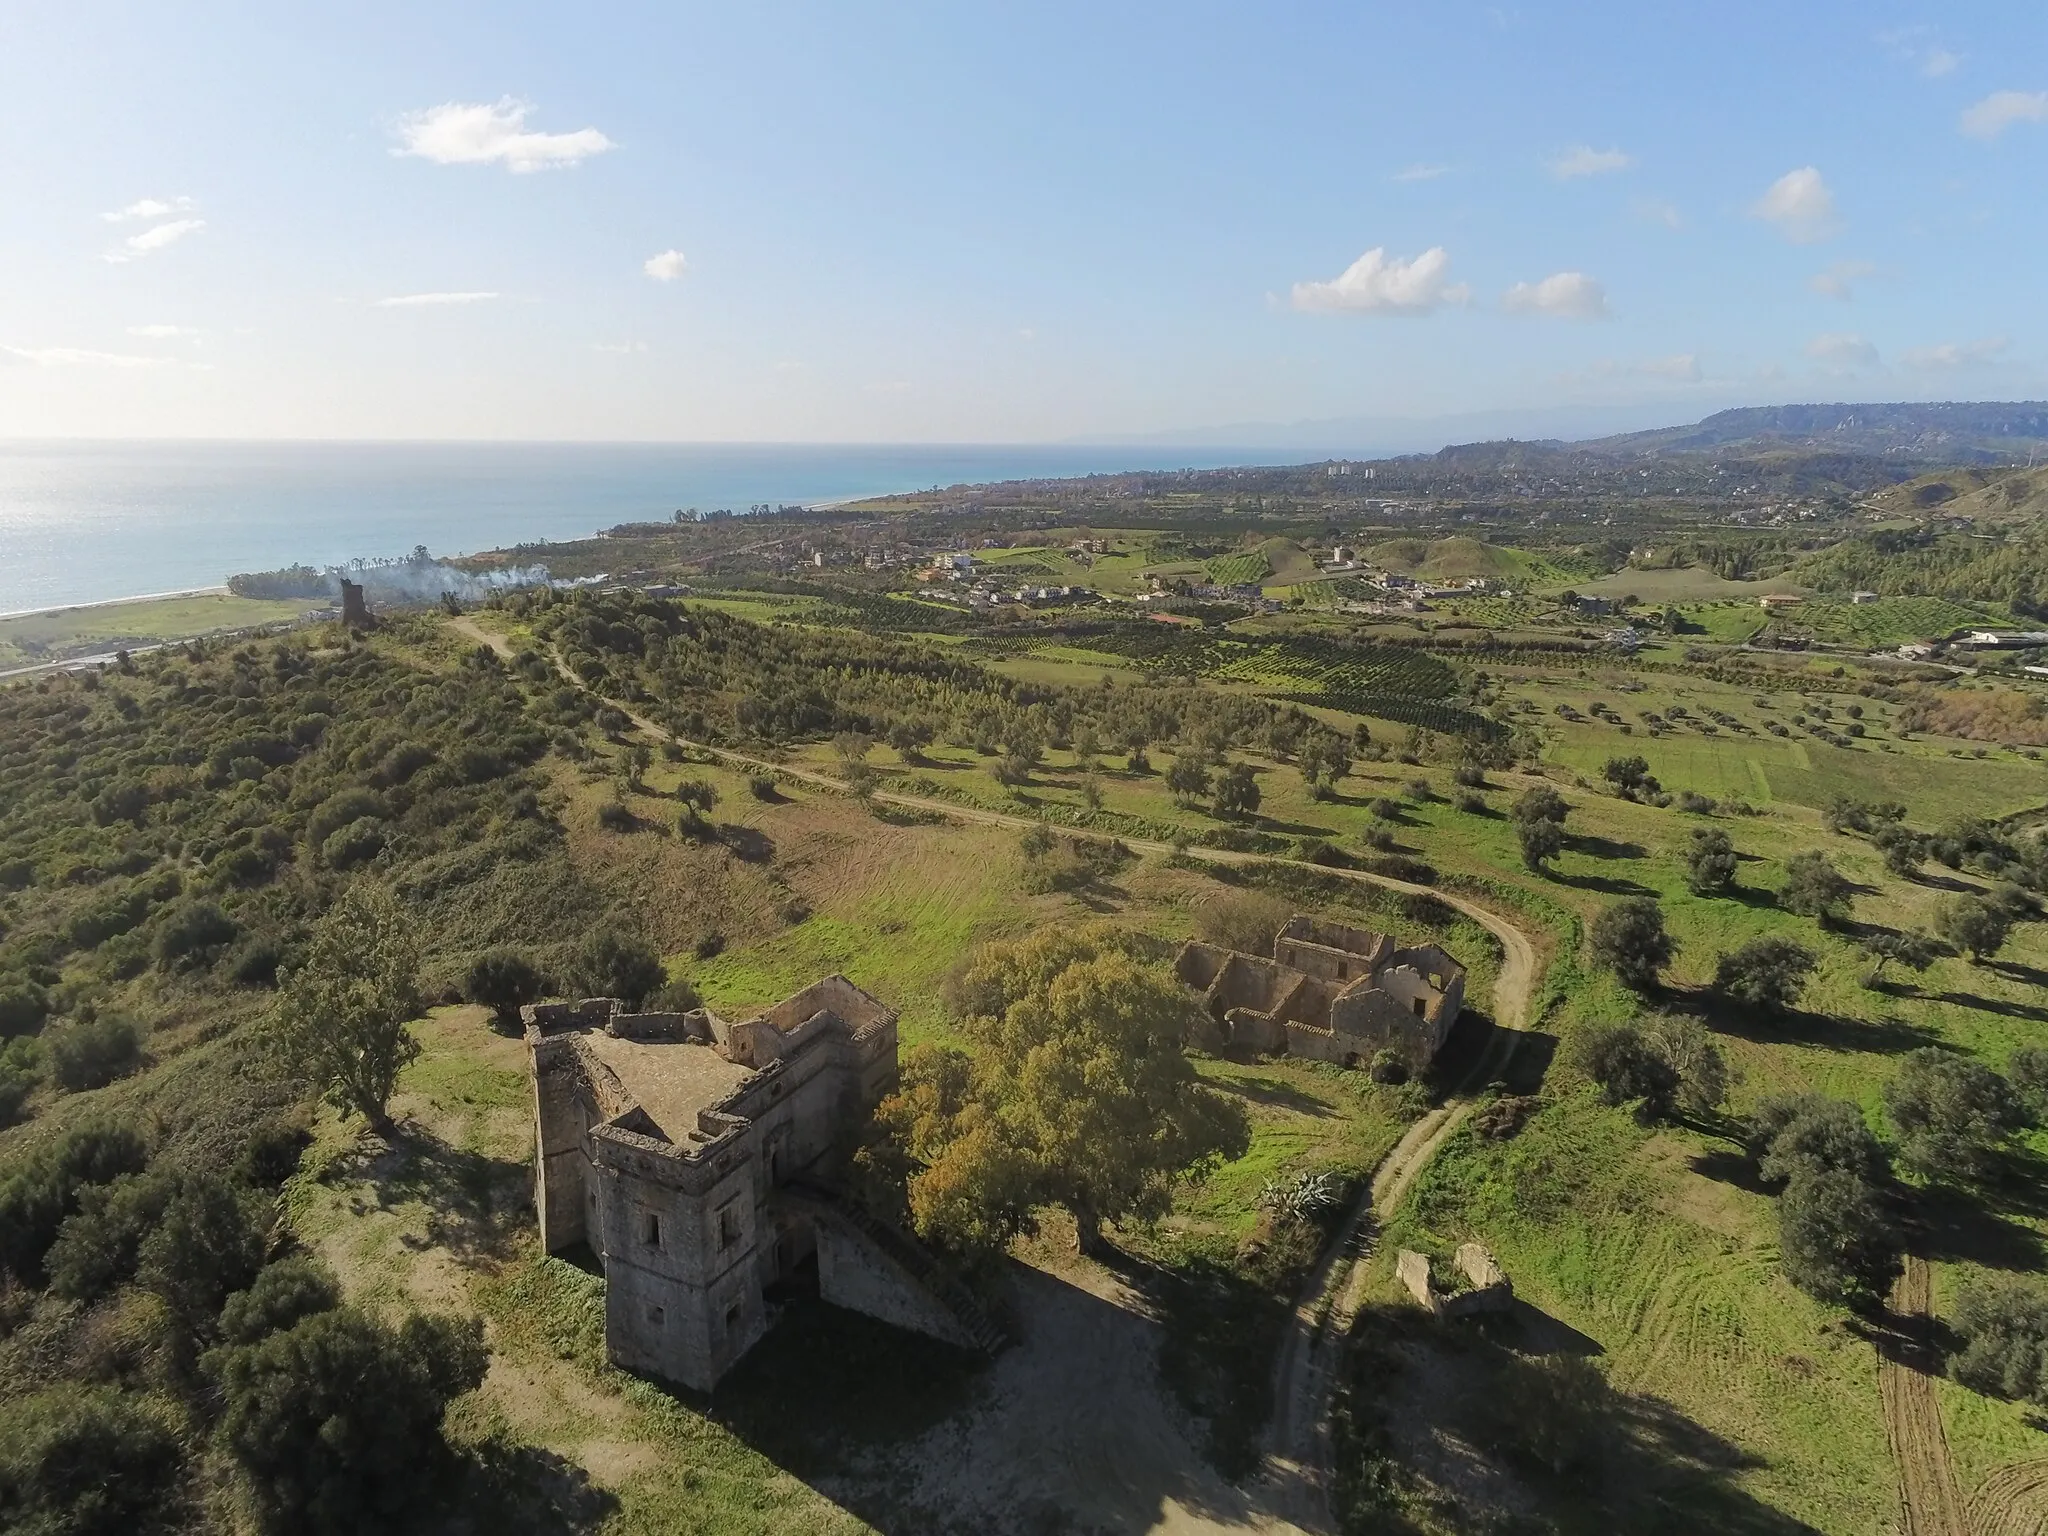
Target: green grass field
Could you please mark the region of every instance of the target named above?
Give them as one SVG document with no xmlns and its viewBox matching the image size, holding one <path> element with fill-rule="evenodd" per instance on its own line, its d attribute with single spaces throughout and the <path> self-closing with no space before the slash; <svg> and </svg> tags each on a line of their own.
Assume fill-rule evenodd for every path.
<svg viewBox="0 0 2048 1536">
<path fill-rule="evenodd" d="M 280 601 L 245 599 L 224 592 L 195 594 L 54 610 L 0 618 L 0 667 L 197 637 L 224 631 L 291 622 L 311 608 L 325 606 L 325 601 L 301 600 Z"/>
</svg>

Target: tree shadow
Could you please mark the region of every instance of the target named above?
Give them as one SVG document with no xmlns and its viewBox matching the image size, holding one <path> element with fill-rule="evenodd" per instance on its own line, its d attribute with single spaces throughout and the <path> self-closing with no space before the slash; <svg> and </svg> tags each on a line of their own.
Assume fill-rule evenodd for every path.
<svg viewBox="0 0 2048 1536">
<path fill-rule="evenodd" d="M 1688 1167 L 1696 1174 L 1754 1195 L 1770 1195 L 1778 1191 L 1761 1176 L 1756 1160 L 1745 1152 L 1722 1149 L 1716 1149 L 1688 1158 Z"/>
<path fill-rule="evenodd" d="M 1635 881 L 1624 878 L 1588 875 L 1568 875 L 1560 872 L 1549 875 L 1556 883 L 1577 889 L 1593 890 L 1617 896 L 1654 896 L 1658 894 L 1654 889 Z"/>
<path fill-rule="evenodd" d="M 449 1531 L 491 1532 L 493 1536 L 568 1536 L 600 1530 L 621 1510 L 620 1500 L 592 1480 L 583 1468 L 556 1453 L 494 1436 L 462 1450 L 459 1475 L 451 1489 Z"/>
<path fill-rule="evenodd" d="M 1327 1118 L 1337 1113 L 1331 1104 L 1290 1084 L 1262 1078 L 1209 1073 L 1203 1079 L 1208 1086 L 1232 1093 L 1257 1103 L 1319 1118 Z"/>
<path fill-rule="evenodd" d="M 2041 1235 L 2006 1217 L 1981 1191 L 1945 1185 L 1929 1185 L 1916 1190 L 1907 1204 L 1906 1217 L 1912 1250 L 1927 1258 L 1945 1262 L 1962 1262 L 2011 1271 L 2038 1271 L 2045 1257 Z"/>
<path fill-rule="evenodd" d="M 1573 835 L 1567 837 L 1567 846 L 1573 851 L 1592 857 L 1604 859 L 1641 859 L 1646 855 L 1642 845 L 1631 842 L 1623 842 L 1599 836 L 1587 835 Z"/>
<path fill-rule="evenodd" d="M 2003 1017 L 2025 1019 L 2037 1022 L 2048 1022 L 2048 1007 L 2008 1000 L 1986 998 L 1980 995 L 1950 991 L 1941 993 L 1920 993 L 1922 997 L 1956 1006 L 1993 1014 Z"/>
<path fill-rule="evenodd" d="M 1889 1016 L 1874 1022 L 1853 1021 L 1797 1009 L 1777 1010 L 1749 1007 L 1724 1000 L 1708 989 L 1696 989 L 1673 998 L 1687 1011 L 1699 1016 L 1715 1031 L 1760 1044 L 1795 1044 L 1828 1051 L 1894 1054 L 1940 1043 L 1939 1034 L 1928 1027 Z"/>
<path fill-rule="evenodd" d="M 418 1246 L 445 1248 L 463 1262 L 506 1258 L 515 1251 L 519 1228 L 532 1217 L 528 1173 L 523 1164 L 455 1147 L 411 1119 L 397 1124 L 383 1151 L 370 1153 L 360 1172 L 375 1185 L 379 1204 L 386 1206 L 417 1202 L 428 1210 L 427 1234 Z"/>
<path fill-rule="evenodd" d="M 728 823 L 719 825 L 715 834 L 718 840 L 743 862 L 761 864 L 772 862 L 776 849 L 774 840 L 760 829 L 735 823 Z"/>
<path fill-rule="evenodd" d="M 2048 991 L 2048 971 L 2014 961 L 1993 959 L 1982 962 L 1986 968 L 2012 981 Z"/>
<path fill-rule="evenodd" d="M 1758 1501 L 1737 1480 L 1768 1463 L 1657 1397 L 1622 1392 L 1570 1362 L 1599 1350 L 1597 1342 L 1538 1311 L 1529 1337 L 1518 1338 L 1519 1309 L 1486 1329 L 1435 1321 L 1415 1307 L 1385 1306 L 1363 1311 L 1340 1380 L 1336 1413 L 1339 1502 L 1362 1517 L 1353 1529 L 1412 1531 L 1405 1512 L 1421 1504 L 1448 1518 L 1448 1528 L 1747 1533 L 1788 1536 L 1814 1529 Z M 1485 1470 L 1444 1458 L 1443 1427 L 1484 1458 Z M 1526 1509 L 1532 1494 L 1541 1514 L 1516 1518 L 1506 1505 Z M 1532 1385 L 1543 1377 L 1571 1387 L 1545 1392 Z"/>
</svg>

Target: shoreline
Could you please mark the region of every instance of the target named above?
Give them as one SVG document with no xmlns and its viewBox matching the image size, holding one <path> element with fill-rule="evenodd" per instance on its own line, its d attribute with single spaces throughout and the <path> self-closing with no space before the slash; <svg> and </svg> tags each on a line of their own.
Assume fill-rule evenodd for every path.
<svg viewBox="0 0 2048 1536">
<path fill-rule="evenodd" d="M 145 602 L 164 601 L 188 597 L 216 595 L 225 596 L 231 595 L 226 583 L 211 586 L 182 589 L 0 612 L 0 622 L 19 619 L 41 617 Z"/>
</svg>

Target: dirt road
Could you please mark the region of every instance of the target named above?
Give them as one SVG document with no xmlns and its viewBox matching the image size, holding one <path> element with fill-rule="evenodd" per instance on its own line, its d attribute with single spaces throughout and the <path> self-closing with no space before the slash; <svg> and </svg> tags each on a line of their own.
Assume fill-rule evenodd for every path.
<svg viewBox="0 0 2048 1536">
<path fill-rule="evenodd" d="M 1902 1325 L 1900 1338 L 1880 1347 L 1879 1384 L 1887 1433 L 1900 1476 L 1904 1536 L 1970 1536 L 1971 1527 L 1950 1458 L 1936 1394 L 1934 1373 L 1940 1366 L 1924 1335 L 1931 1308 L 1931 1270 L 1922 1258 L 1908 1257 L 1891 1299 L 1891 1309 Z"/>
<path fill-rule="evenodd" d="M 1069 1481 L 1116 1447 L 1122 1470 L 1097 1488 L 1116 1505 L 1151 1496 L 1159 1513 L 1150 1530 L 1184 1536 L 1226 1531 L 1327 1532 L 1336 1529 L 1330 1508 L 1330 1399 L 1343 1340 L 1358 1307 L 1363 1277 L 1381 1219 L 1396 1207 L 1414 1179 L 1471 1108 L 1470 1090 L 1489 1081 L 1505 1066 L 1527 1025 L 1539 969 L 1536 947 L 1527 933 L 1508 918 L 1466 897 L 1385 876 L 1224 850 L 1188 848 L 1187 855 L 1220 864 L 1286 863 L 1374 886 L 1439 898 L 1495 935 L 1504 953 L 1493 996 L 1496 1036 L 1453 1097 L 1414 1124 L 1381 1164 L 1303 1289 L 1274 1367 L 1274 1413 L 1261 1472 L 1242 1493 L 1222 1488 L 1188 1440 L 1143 1407 L 1157 1386 L 1110 1391 L 1108 1374 L 1067 1402 L 1064 1416 L 1072 1420 L 1075 1402 L 1094 1402 L 1104 1413 L 1086 1416 L 1098 1429 L 1075 1438 L 1076 1420 L 1059 1438 L 1064 1451 L 1043 1456 L 1044 1467 L 1064 1469 L 1054 1482 Z M 743 768 L 764 770 L 842 794 L 848 786 L 827 774 L 681 738 L 615 700 L 606 700 L 642 729 Z M 874 800 L 974 824 L 1022 830 L 1044 825 L 1033 818 L 882 789 Z M 1045 1375 L 1061 1367 L 1029 1339 L 1008 1368 L 1019 1380 L 997 1400 L 1036 1401 Z M 511 645 L 468 618 L 456 618 L 451 627 L 509 657 Z M 1014 1443 L 1030 1416 L 1007 1416 L 999 1437 Z M 1125 838 L 1126 847 L 1151 854 L 1173 851 L 1168 843 Z M 556 656 L 556 667 L 575 687 L 587 686 Z M 1047 1321 L 1043 1344 L 1056 1344 L 1060 1325 Z M 1109 840 L 1111 834 L 1077 831 L 1074 835 Z M 1147 1434 L 1133 1438 L 1132 1425 L 1150 1425 Z M 1132 1297 L 1102 1296 L 1128 1307 Z M 948 1502 L 936 1487 L 926 1495 Z"/>
</svg>

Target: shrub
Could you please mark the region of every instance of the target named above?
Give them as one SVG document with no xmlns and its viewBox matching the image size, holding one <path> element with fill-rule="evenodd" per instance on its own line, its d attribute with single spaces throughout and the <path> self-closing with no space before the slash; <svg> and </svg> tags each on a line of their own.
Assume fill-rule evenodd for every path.
<svg viewBox="0 0 2048 1536">
<path fill-rule="evenodd" d="M 1276 938 L 1293 913 L 1289 904 L 1277 897 L 1257 889 L 1222 892 L 1203 904 L 1195 914 L 1195 937 L 1222 948 L 1270 958 Z"/>
<path fill-rule="evenodd" d="M 1524 792 L 1515 802 L 1510 815 L 1518 824 L 1536 821 L 1550 821 L 1561 825 L 1568 816 L 1569 806 L 1555 789 L 1547 785 L 1537 785 Z"/>
<path fill-rule="evenodd" d="M 142 1139 L 133 1129 L 102 1124 L 81 1126 L 40 1147 L 0 1184 L 0 1267 L 29 1282 L 41 1281 L 44 1258 L 65 1219 L 77 1209 L 82 1190 L 142 1171 L 146 1158 Z"/>
<path fill-rule="evenodd" d="M 1998 1154 L 2025 1122 L 2024 1108 L 2005 1080 L 1982 1064 L 1940 1048 L 1927 1047 L 1908 1053 L 1883 1091 L 1887 1111 L 1899 1136 L 1901 1161 L 1929 1179 L 1982 1179 L 1992 1170 Z"/>
<path fill-rule="evenodd" d="M 701 996 L 691 982 L 684 978 L 677 978 L 667 982 L 649 997 L 644 1005 L 649 1011 L 665 1013 L 687 1013 L 703 1006 Z"/>
<path fill-rule="evenodd" d="M 1408 1063 L 1398 1052 L 1384 1048 L 1374 1053 L 1368 1067 L 1368 1074 L 1373 1082 L 1388 1085 L 1399 1085 L 1408 1081 L 1410 1074 Z"/>
<path fill-rule="evenodd" d="M 1616 1107 L 1639 1100 L 1644 1118 L 1668 1117 L 1675 1103 L 1680 1084 L 1679 1074 L 1634 1028 L 1623 1025 L 1596 1029 L 1586 1038 L 1581 1048 L 1581 1063 L 1588 1076 L 1601 1087 L 1603 1102 Z"/>
<path fill-rule="evenodd" d="M 2048 1046 L 2024 1046 L 2014 1050 L 2008 1060 L 2006 1076 L 2018 1101 L 2037 1124 L 2048 1123 Z"/>
<path fill-rule="evenodd" d="M 221 1310 L 217 1329 L 224 1346 L 252 1345 L 271 1335 L 291 1328 L 304 1318 L 339 1307 L 341 1299 L 340 1289 L 331 1273 L 315 1259 L 295 1256 L 264 1267 L 248 1288 L 228 1296 Z"/>
<path fill-rule="evenodd" d="M 358 786 L 342 790 L 322 802 L 309 817 L 306 830 L 306 842 L 315 849 L 321 848 L 329 837 L 347 825 L 366 818 L 388 819 L 390 812 L 384 798 L 373 790 Z"/>
<path fill-rule="evenodd" d="M 596 821 L 602 829 L 616 833 L 629 833 L 638 824 L 632 810 L 621 801 L 615 799 L 601 804 L 596 813 Z"/>
<path fill-rule="evenodd" d="M 522 955 L 512 950 L 500 949 L 487 952 L 473 962 L 465 978 L 464 991 L 470 1002 L 491 1007 L 498 1028 L 509 1030 L 519 1028 L 521 1007 L 538 999 L 544 990 L 544 979 L 538 969 Z"/>
<path fill-rule="evenodd" d="M 606 996 L 618 998 L 630 1009 L 635 1009 L 666 980 L 665 969 L 657 952 L 643 940 L 624 937 L 611 928 L 600 928 L 590 933 L 578 947 L 569 965 L 571 989 L 585 996 Z"/>
<path fill-rule="evenodd" d="M 2032 1277 L 1991 1273 L 1971 1281 L 1957 1297 L 1951 1321 L 1962 1345 L 1952 1358 L 1951 1369 L 1956 1380 L 1968 1388 L 1988 1395 L 2048 1405 L 2048 1288 Z"/>
<path fill-rule="evenodd" d="M 213 1318 L 228 1295 L 249 1285 L 261 1267 L 269 1222 L 260 1200 L 221 1176 L 201 1173 L 178 1176 L 161 1217 L 142 1240 L 136 1254 L 135 1274 L 138 1284 L 160 1297 L 172 1314 L 193 1329 Z"/>
<path fill-rule="evenodd" d="M 1623 984 L 1639 994 L 1651 993 L 1658 987 L 1658 973 L 1671 962 L 1679 947 L 1665 930 L 1660 905 L 1651 897 L 1630 897 L 1603 909 L 1591 926 L 1590 953 L 1595 962 L 1611 970 Z"/>
<path fill-rule="evenodd" d="M 1682 790 L 1677 793 L 1675 800 L 1676 807 L 1683 812 L 1701 815 L 1710 815 L 1717 807 L 1717 802 L 1711 797 L 1689 790 Z"/>
<path fill-rule="evenodd" d="M 183 1453 L 174 1427 L 140 1398 L 111 1387 L 65 1385 L 18 1398 L 0 1413 L 0 1526 L 24 1536 L 137 1536 L 184 1527 L 176 1491 L 183 1472 Z"/>
<path fill-rule="evenodd" d="M 281 1187 L 297 1170 L 304 1150 L 312 1141 L 311 1132 L 297 1119 L 274 1119 L 260 1124 L 250 1134 L 234 1164 L 234 1175 L 252 1188 L 273 1189 Z"/>
<path fill-rule="evenodd" d="M 780 798 L 776 778 L 772 773 L 753 773 L 747 778 L 748 789 L 755 799 L 766 802 L 772 802 Z"/>
<path fill-rule="evenodd" d="M 448 1462 L 440 1424 L 448 1401 L 482 1383 L 487 1358 L 478 1319 L 464 1324 L 413 1316 L 396 1330 L 346 1307 L 319 1311 L 255 1343 L 218 1349 L 206 1358 L 222 1395 L 217 1439 L 241 1471 L 267 1528 L 344 1536 L 403 1523 L 433 1490 Z"/>
<path fill-rule="evenodd" d="M 16 1119 L 39 1078 L 38 1068 L 41 1054 L 40 1043 L 27 1037 L 9 1041 L 0 1052 L 0 1127 L 5 1127 Z"/>
<path fill-rule="evenodd" d="M 141 1062 L 144 1032 L 136 1022 L 114 1013 L 81 1019 L 46 1031 L 45 1044 L 52 1077 L 61 1088 L 75 1092 L 98 1088 L 135 1069 Z"/>
<path fill-rule="evenodd" d="M 240 928 L 217 904 L 207 900 L 195 899 L 184 902 L 170 910 L 157 929 L 153 945 L 156 962 L 162 970 L 208 965 L 239 936 Z"/>
<path fill-rule="evenodd" d="M 1454 771 L 1453 778 L 1455 783 L 1462 787 L 1478 789 L 1488 787 L 1483 767 L 1471 763 L 1459 767 Z"/>
<path fill-rule="evenodd" d="M 1715 990 L 1732 1003 L 1781 1011 L 1794 1007 L 1818 959 L 1811 950 L 1779 936 L 1764 936 L 1718 958 L 1713 984 Z"/>
<path fill-rule="evenodd" d="M 1470 814 L 1485 814 L 1488 810 L 1488 804 L 1482 795 L 1468 791 L 1455 795 L 1454 806 L 1460 812 Z"/>
<path fill-rule="evenodd" d="M 1780 1252 L 1786 1275 L 1796 1286 L 1821 1300 L 1863 1306 L 1881 1300 L 1900 1269 L 1901 1240 L 1883 1201 L 1872 1186 L 1846 1172 L 1802 1170 L 1795 1173 L 1779 1201 Z"/>
<path fill-rule="evenodd" d="M 14 980 L 0 982 L 0 1038 L 33 1034 L 40 1029 L 50 1010 L 47 991 L 32 981 Z"/>
</svg>

